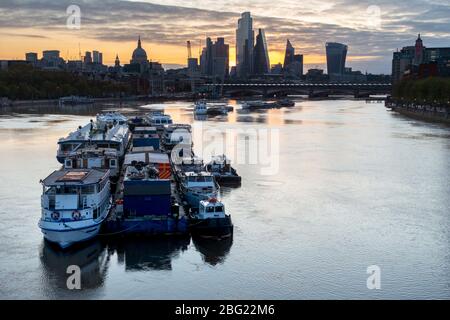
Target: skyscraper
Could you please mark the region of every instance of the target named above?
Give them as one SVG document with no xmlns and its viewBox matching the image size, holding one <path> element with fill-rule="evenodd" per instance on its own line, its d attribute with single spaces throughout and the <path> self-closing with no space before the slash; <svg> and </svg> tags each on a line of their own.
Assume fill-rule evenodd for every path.
<svg viewBox="0 0 450 320">
<path fill-rule="evenodd" d="M 93 59 L 93 63 L 94 63 L 98 64 L 99 62 L 99 51 L 94 50 L 92 53 Z"/>
<path fill-rule="evenodd" d="M 254 41 L 253 20 L 251 16 L 250 12 L 243 12 L 241 17 L 238 21 L 238 27 L 236 30 L 236 69 L 238 77 L 243 77 L 248 75 L 252 73 L 253 61 L 253 49 Z"/>
<path fill-rule="evenodd" d="M 253 69 L 253 73 L 259 75 L 266 74 L 270 72 L 270 62 L 268 52 L 267 44 L 265 36 L 265 33 L 263 29 L 260 29 L 256 38 L 256 43 L 254 48 L 253 57 L 254 65 Z"/>
<path fill-rule="evenodd" d="M 212 66 L 213 64 L 212 72 L 213 76 L 219 77 L 221 79 L 227 78 L 229 74 L 229 45 L 225 43 L 224 38 L 217 38 L 216 42 L 213 46 L 213 61 Z"/>
<path fill-rule="evenodd" d="M 89 64 L 93 62 L 91 52 L 87 51 L 85 53 L 84 60 L 84 64 Z"/>
<path fill-rule="evenodd" d="M 202 51 L 200 58 L 200 65 L 201 73 L 205 75 L 217 77 L 223 79 L 229 77 L 229 45 L 225 43 L 224 38 L 217 38 L 217 40 L 214 44 L 209 37 L 206 40 L 206 47 Z"/>
<path fill-rule="evenodd" d="M 328 76 L 342 76 L 345 71 L 345 65 L 348 47 L 346 45 L 338 43 L 326 43 L 327 66 Z"/>
<path fill-rule="evenodd" d="M 289 65 L 293 62 L 294 62 L 295 50 L 288 38 L 287 42 L 285 54 L 284 65 L 283 64 L 284 69 L 287 69 Z"/>
</svg>

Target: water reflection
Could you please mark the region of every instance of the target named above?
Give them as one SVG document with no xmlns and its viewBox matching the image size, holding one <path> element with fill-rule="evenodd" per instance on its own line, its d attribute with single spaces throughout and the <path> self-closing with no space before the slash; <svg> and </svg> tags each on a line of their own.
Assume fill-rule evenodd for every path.
<svg viewBox="0 0 450 320">
<path fill-rule="evenodd" d="M 193 237 L 193 242 L 197 250 L 201 253 L 203 261 L 213 266 L 224 263 L 230 251 L 231 247 L 233 243 L 233 236 L 218 240 L 216 239 L 210 239 L 198 237 Z"/>
<path fill-rule="evenodd" d="M 125 265 L 125 271 L 140 271 L 161 270 L 172 271 L 172 260 L 180 255 L 180 253 L 186 251 L 190 243 L 190 237 L 180 237 L 178 238 L 145 238 L 127 239 L 123 238 L 109 241 L 108 246 L 108 255 L 117 254 L 118 262 Z"/>
<path fill-rule="evenodd" d="M 109 259 L 106 251 L 104 245 L 98 241 L 91 242 L 63 251 L 59 248 L 43 240 L 41 248 L 40 260 L 44 271 L 44 287 L 51 290 L 49 292 L 59 289 L 67 290 L 66 282 L 68 277 L 67 268 L 72 265 L 80 266 L 81 271 L 81 287 L 84 289 L 94 289 L 103 286 L 107 272 Z"/>
</svg>

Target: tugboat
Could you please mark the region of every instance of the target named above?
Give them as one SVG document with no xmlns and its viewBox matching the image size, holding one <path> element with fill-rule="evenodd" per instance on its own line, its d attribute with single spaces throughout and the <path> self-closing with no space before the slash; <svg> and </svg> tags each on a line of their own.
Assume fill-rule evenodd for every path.
<svg viewBox="0 0 450 320">
<path fill-rule="evenodd" d="M 183 172 L 180 185 L 181 192 L 191 208 L 195 210 L 195 209 L 199 208 L 200 201 L 205 200 L 212 198 L 216 198 L 218 194 L 219 187 L 212 174 L 204 171 L 198 172 L 188 171 L 190 172 Z"/>
<path fill-rule="evenodd" d="M 205 167 L 206 171 L 211 173 L 219 184 L 220 185 L 241 185 L 241 177 L 237 173 L 235 169 L 231 167 L 229 158 L 228 160 L 225 155 L 221 155 L 212 158 L 211 162 L 208 163 Z"/>
<path fill-rule="evenodd" d="M 200 201 L 198 211 L 192 212 L 190 214 L 190 228 L 193 235 L 197 235 L 203 237 L 226 238 L 231 237 L 233 233 L 233 226 L 231 216 L 225 212 L 225 208 L 223 204 L 215 198 L 208 198 L 210 199 Z"/>
<path fill-rule="evenodd" d="M 49 241 L 57 244 L 64 249 L 76 243 L 89 240 L 97 235 L 103 222 L 108 216 L 111 206 L 111 196 L 110 191 L 109 170 L 87 169 L 63 169 L 55 171 L 41 182 L 43 186 L 43 193 L 41 199 L 42 216 L 39 222 L 39 226 L 45 238 Z"/>
</svg>

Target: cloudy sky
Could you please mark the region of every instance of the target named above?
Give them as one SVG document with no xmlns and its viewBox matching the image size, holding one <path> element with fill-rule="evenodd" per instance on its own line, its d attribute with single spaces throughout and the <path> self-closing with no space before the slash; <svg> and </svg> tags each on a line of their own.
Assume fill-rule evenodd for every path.
<svg viewBox="0 0 450 320">
<path fill-rule="evenodd" d="M 25 51 L 40 52 L 46 49 L 59 49 L 64 58 L 77 59 L 80 46 L 81 51 L 102 50 L 106 64 L 112 64 L 117 53 L 123 63 L 128 63 L 138 35 L 142 36 L 143 44 L 151 60 L 163 62 L 166 66 L 184 65 L 187 55 L 186 40 L 191 40 L 194 54 L 198 55 L 199 44 L 208 36 L 212 38 L 224 37 L 231 46 L 230 55 L 232 66 L 234 62 L 235 30 L 240 13 L 250 10 L 254 18 L 254 28 L 265 28 L 272 64 L 282 61 L 286 39 L 290 39 L 298 52 L 305 55 L 306 67 L 324 67 L 325 58 L 324 45 L 327 40 L 349 44 L 348 65 L 360 70 L 376 73 L 390 73 L 392 52 L 397 48 L 413 44 L 417 34 L 421 33 L 426 46 L 450 46 L 450 0 L 276 0 L 141 0 L 137 1 L 103 0 L 0 0 L 0 59 L 23 59 Z M 71 29 L 67 27 L 67 6 L 77 4 L 81 10 L 81 29 Z"/>
</svg>

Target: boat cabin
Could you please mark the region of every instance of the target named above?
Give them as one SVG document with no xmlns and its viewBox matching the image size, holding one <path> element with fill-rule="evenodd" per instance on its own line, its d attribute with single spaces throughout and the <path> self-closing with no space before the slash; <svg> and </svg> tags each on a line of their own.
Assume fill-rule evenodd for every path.
<svg viewBox="0 0 450 320">
<path fill-rule="evenodd" d="M 200 201 L 198 215 L 196 216 L 200 219 L 204 219 L 223 218 L 225 217 L 225 208 L 222 202 L 214 198 L 212 198 L 208 200 L 204 200 Z"/>
</svg>

